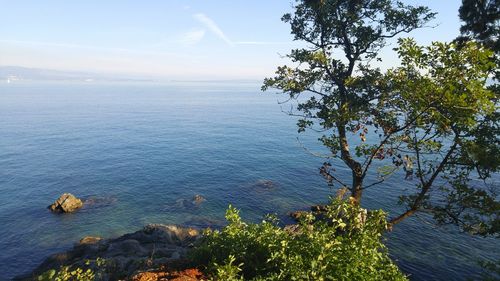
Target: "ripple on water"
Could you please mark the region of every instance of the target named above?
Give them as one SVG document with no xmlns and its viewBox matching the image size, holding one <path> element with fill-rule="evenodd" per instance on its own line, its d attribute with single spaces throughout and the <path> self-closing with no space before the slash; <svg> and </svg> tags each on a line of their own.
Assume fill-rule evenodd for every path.
<svg viewBox="0 0 500 281">
<path fill-rule="evenodd" d="M 196 226 L 224 225 L 224 213 L 230 203 L 239 209 L 244 219 L 257 222 L 267 213 L 275 213 L 283 217 L 290 211 L 325 202 L 332 192 L 318 174 L 318 169 L 323 161 L 305 152 L 296 141 L 296 121 L 282 113 L 274 95 L 259 94 L 259 85 L 183 84 L 166 85 L 126 84 L 75 85 L 61 84 L 0 85 L 0 250 L 0 280 L 6 280 L 37 266 L 45 256 L 68 248 L 85 236 L 115 237 L 138 230 L 148 223 L 185 224 Z M 476 260 L 500 258 L 498 241 L 472 238 L 450 229 L 437 230 L 413 218 L 399 226 L 388 237 L 387 243 L 392 255 L 414 280 L 463 280 L 479 271 Z M 371 208 L 383 208 L 397 214 L 397 195 L 405 183 L 395 178 L 382 186 L 366 191 L 363 204 Z M 64 192 L 69 192 L 86 200 L 85 207 L 73 214 L 52 214 L 45 208 Z M 301 135 L 301 142 L 312 150 L 322 152 L 315 135 Z M 341 166 L 335 168 L 339 177 L 349 177 L 349 172 Z M 207 199 L 200 204 L 193 203 L 193 197 L 198 193 Z"/>
</svg>

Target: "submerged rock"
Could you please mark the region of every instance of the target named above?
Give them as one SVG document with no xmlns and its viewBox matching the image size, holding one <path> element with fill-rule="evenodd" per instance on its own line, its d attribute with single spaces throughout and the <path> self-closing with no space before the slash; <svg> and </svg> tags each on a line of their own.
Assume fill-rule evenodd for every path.
<svg viewBox="0 0 500 281">
<path fill-rule="evenodd" d="M 257 187 L 259 187 L 265 189 L 273 189 L 277 187 L 277 184 L 274 182 L 270 180 L 266 180 L 263 179 L 259 180 L 255 183 L 256 188 Z"/>
<path fill-rule="evenodd" d="M 54 212 L 61 212 L 66 213 L 73 212 L 82 207 L 83 206 L 83 202 L 70 193 L 63 193 L 52 205 L 48 206 L 49 209 Z"/>
<path fill-rule="evenodd" d="M 271 180 L 264 179 L 260 179 L 255 182 L 250 184 L 249 187 L 253 192 L 257 192 L 259 193 L 266 192 L 274 190 L 278 187 L 278 184 Z"/>
<path fill-rule="evenodd" d="M 200 216 L 194 216 L 196 217 L 191 217 L 182 223 L 182 225 L 198 228 L 219 228 L 223 227 L 226 223 L 226 221 L 224 220 L 218 220 L 206 217 Z"/>
<path fill-rule="evenodd" d="M 84 199 L 84 203 L 85 209 L 93 209 L 97 208 L 106 207 L 113 205 L 118 201 L 116 197 L 112 196 L 90 196 L 85 198 Z"/>
<path fill-rule="evenodd" d="M 174 204 L 170 205 L 168 205 L 164 208 L 167 210 L 179 211 L 179 210 L 183 211 L 186 210 L 190 211 L 191 210 L 195 210 L 199 208 L 203 202 L 207 201 L 206 200 L 202 195 L 196 194 L 193 198 L 189 199 L 183 198 L 176 200 Z"/>
<path fill-rule="evenodd" d="M 205 201 L 207 200 L 202 196 L 198 194 L 196 194 L 193 198 L 193 202 L 194 204 L 198 204 L 198 205 L 204 202 Z"/>
</svg>

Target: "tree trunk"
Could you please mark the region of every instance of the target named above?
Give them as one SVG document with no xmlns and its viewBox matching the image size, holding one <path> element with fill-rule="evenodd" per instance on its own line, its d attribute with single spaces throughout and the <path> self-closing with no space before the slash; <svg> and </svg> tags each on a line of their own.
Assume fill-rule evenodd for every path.
<svg viewBox="0 0 500 281">
<path fill-rule="evenodd" d="M 415 213 L 419 210 L 425 198 L 425 196 L 429 191 L 438 175 L 442 172 L 444 168 L 452 154 L 455 150 L 458 145 L 457 137 L 455 137 L 454 143 L 432 175 L 429 180 L 425 181 L 423 177 L 421 177 L 422 189 L 412 204 L 410 209 L 409 209 L 400 215 L 390 220 L 390 225 L 392 226 L 400 222 L 409 217 Z M 418 162 L 419 166 L 418 173 L 421 173 L 420 162 Z M 417 148 L 417 158 L 418 156 L 418 145 Z M 456 132 L 456 136 L 460 135 Z"/>
<path fill-rule="evenodd" d="M 359 171 L 353 170 L 352 173 L 352 188 L 351 193 L 353 198 L 354 198 L 356 203 L 358 204 L 361 202 L 362 192 L 363 178 Z"/>
<path fill-rule="evenodd" d="M 346 131 L 345 124 L 337 121 L 337 127 L 339 135 L 340 150 L 341 152 L 341 158 L 352 171 L 352 180 L 351 195 L 355 200 L 356 203 L 359 204 L 361 200 L 362 194 L 362 189 L 364 177 L 361 164 L 355 160 L 350 153 L 346 135 Z"/>
</svg>

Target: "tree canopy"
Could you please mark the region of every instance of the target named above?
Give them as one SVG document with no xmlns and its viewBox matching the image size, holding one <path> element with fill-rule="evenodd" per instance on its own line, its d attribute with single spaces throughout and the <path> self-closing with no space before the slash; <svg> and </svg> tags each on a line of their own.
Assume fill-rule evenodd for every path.
<svg viewBox="0 0 500 281">
<path fill-rule="evenodd" d="M 499 128 L 493 117 L 497 114 L 498 103 L 495 94 L 486 87 L 487 80 L 495 68 L 492 52 L 473 42 L 464 43 L 461 48 L 454 43 L 435 43 L 427 47 L 418 46 L 413 39 L 400 39 L 396 51 L 402 62 L 400 66 L 384 72 L 372 65 L 388 39 L 424 26 L 434 15 L 427 7 L 415 7 L 388 0 L 324 0 L 319 1 L 297 1 L 294 14 L 285 14 L 282 20 L 290 24 L 294 39 L 306 42 L 308 47 L 291 50 L 288 56 L 294 66 L 279 66 L 274 77 L 265 79 L 262 90 L 276 89 L 298 102 L 295 114 L 302 116 L 298 122 L 299 133 L 309 129 L 323 132 L 320 141 L 329 149 L 331 161 L 325 163 L 319 171 L 328 181 L 349 189 L 353 198 L 360 203 L 364 190 L 383 183 L 387 176 L 404 168 L 407 178 L 416 177 L 415 192 L 408 194 L 401 192 L 400 203 L 407 205 L 406 211 L 391 220 L 395 224 L 418 211 L 431 211 L 439 222 L 458 224 L 466 230 L 485 235 L 498 232 L 499 203 L 496 199 L 495 189 L 487 179 L 498 170 Z M 331 167 L 342 163 L 350 169 L 352 175 L 350 183 L 339 177 Z M 366 182 L 367 174 L 377 174 L 377 181 Z"/>
<path fill-rule="evenodd" d="M 475 39 L 485 44 L 489 48 L 496 52 L 500 52 L 500 44 L 499 40 L 500 32 L 500 0 L 463 0 L 462 5 L 459 10 L 460 19 L 464 22 L 460 29 L 462 36 L 461 40 L 468 40 Z"/>
</svg>

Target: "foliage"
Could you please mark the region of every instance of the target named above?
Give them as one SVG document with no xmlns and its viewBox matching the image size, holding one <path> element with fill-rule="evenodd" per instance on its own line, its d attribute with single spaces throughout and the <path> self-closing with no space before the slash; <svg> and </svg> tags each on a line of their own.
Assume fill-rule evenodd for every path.
<svg viewBox="0 0 500 281">
<path fill-rule="evenodd" d="M 320 130 L 327 132 L 320 139 L 331 152 L 331 158 L 340 159 L 352 172 L 352 185 L 346 184 L 333 174 L 326 175 L 345 187 L 349 187 L 353 196 L 360 201 L 368 166 L 376 155 L 376 145 L 359 151 L 366 154 L 369 163 L 365 167 L 350 151 L 349 135 L 358 135 L 363 142 L 366 140 L 366 126 L 373 125 L 383 128 L 388 127 L 387 120 L 379 120 L 373 111 L 377 107 L 372 103 L 380 97 L 376 81 L 381 74 L 379 69 L 370 66 L 369 62 L 377 57 L 378 53 L 385 45 L 387 39 L 420 27 L 435 16 L 425 6 L 413 7 L 389 0 L 363 0 L 359 1 L 341 0 L 323 0 L 321 1 L 298 1 L 294 15 L 288 14 L 284 15 L 282 20 L 289 23 L 295 40 L 300 40 L 308 43 L 309 48 L 294 49 L 287 57 L 297 66 L 293 67 L 285 66 L 278 67 L 275 77 L 265 79 L 262 90 L 274 88 L 294 99 L 306 95 L 305 101 L 299 103 L 297 107 L 303 118 L 298 122 L 299 132 L 317 125 Z"/>
<path fill-rule="evenodd" d="M 38 276 L 37 279 L 39 281 L 87 281 L 102 280 L 102 272 L 100 272 L 100 268 L 105 264 L 105 260 L 101 258 L 97 258 L 96 260 L 92 261 L 88 260 L 85 264 L 86 268 L 67 266 L 61 266 L 60 270 L 51 269 Z M 89 266 L 93 266 L 97 268 L 97 271 L 92 270 Z"/>
<path fill-rule="evenodd" d="M 237 210 L 230 206 L 226 214 L 229 224 L 220 231 L 207 231 L 201 244 L 197 246 L 192 254 L 193 258 L 197 263 L 206 265 L 209 272 L 213 274 L 215 280 L 376 280 L 407 280 L 389 258 L 385 247 L 381 242 L 381 236 L 387 226 L 384 213 L 378 210 L 367 214 L 359 206 L 340 199 L 332 199 L 323 220 L 315 220 L 311 214 L 304 218 L 295 230 L 280 228 L 274 218 L 268 217 L 259 224 L 250 224 L 242 221 Z"/>
<path fill-rule="evenodd" d="M 460 19 L 464 22 L 460 29 L 462 36 L 460 40 L 468 41 L 472 39 L 477 40 L 496 52 L 500 52 L 500 44 L 499 40 L 500 32 L 500 0 L 462 0 L 462 5 L 459 10 Z"/>
<path fill-rule="evenodd" d="M 403 64 L 385 74 L 386 92 L 378 102 L 379 107 L 383 107 L 383 114 L 393 118 L 395 128 L 407 127 L 399 133 L 390 133 L 390 141 L 386 143 L 385 148 L 399 153 L 410 152 L 414 158 L 417 183 L 415 193 L 401 197 L 401 201 L 407 204 L 408 210 L 393 221 L 397 222 L 418 210 L 431 210 L 438 222 L 459 224 L 464 230 L 477 234 L 486 235 L 494 235 L 499 233 L 500 204 L 497 200 L 495 186 L 486 184 L 487 179 L 498 170 L 500 162 L 498 156 L 500 151 L 499 124 L 491 121 L 497 113 L 498 104 L 495 94 L 486 88 L 486 81 L 493 67 L 491 58 L 494 54 L 473 42 L 468 42 L 459 48 L 453 43 L 443 43 L 435 42 L 429 47 L 418 46 L 412 39 L 402 39 L 397 50 Z M 439 189 L 432 193 L 431 187 Z M 473 177 L 480 180 L 473 181 Z"/>
<path fill-rule="evenodd" d="M 294 39 L 306 42 L 310 47 L 292 50 L 288 57 L 296 66 L 279 66 L 274 77 L 265 79 L 262 90 L 275 89 L 297 101 L 295 114 L 301 117 L 298 123 L 299 133 L 308 129 L 323 132 L 320 140 L 330 151 L 329 160 L 335 164 L 342 163 L 352 171 L 352 181 L 348 183 L 338 177 L 329 161 L 319 171 L 330 183 L 349 188 L 352 196 L 359 202 L 365 189 L 382 183 L 391 175 L 403 169 L 409 182 L 415 183 L 416 191 L 406 195 L 402 189 L 400 203 L 407 205 L 407 210 L 392 219 L 392 224 L 397 223 L 418 211 L 431 211 L 439 223 L 453 223 L 461 226 L 464 230 L 483 235 L 493 235 L 499 232 L 499 205 L 495 185 L 488 185 L 488 179 L 498 171 L 500 146 L 498 116 L 498 93 L 486 88 L 486 81 L 498 67 L 491 51 L 471 41 L 458 46 L 452 43 L 434 43 L 428 47 L 418 46 L 412 39 L 400 39 L 397 53 L 402 62 L 400 67 L 383 72 L 370 64 L 385 45 L 385 40 L 420 27 L 434 16 L 427 8 L 407 6 L 398 1 L 378 0 L 343 1 L 339 0 L 298 1 L 293 15 L 287 13 L 282 19 L 290 24 Z M 370 173 L 376 180 L 365 182 Z"/>
<path fill-rule="evenodd" d="M 78 268 L 71 270 L 69 266 L 63 266 L 57 272 L 54 268 L 48 271 L 39 276 L 38 276 L 37 280 L 42 281 L 93 281 L 95 276 L 93 271 L 90 269 L 85 270 Z"/>
<path fill-rule="evenodd" d="M 482 278 L 483 281 L 496 281 L 500 280 L 500 260 L 495 261 L 497 262 L 480 262 L 480 266 L 481 265 L 483 269 Z"/>
</svg>

